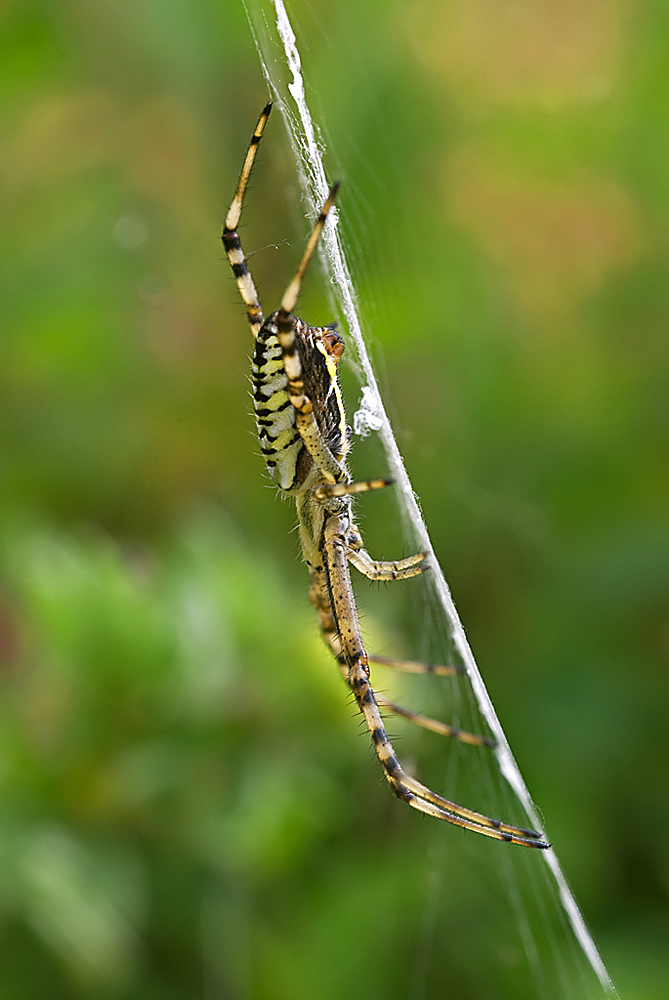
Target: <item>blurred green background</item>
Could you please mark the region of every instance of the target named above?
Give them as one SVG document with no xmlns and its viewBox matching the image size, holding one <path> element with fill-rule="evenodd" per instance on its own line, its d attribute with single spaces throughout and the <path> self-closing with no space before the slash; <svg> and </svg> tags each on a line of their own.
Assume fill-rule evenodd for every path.
<svg viewBox="0 0 669 1000">
<path fill-rule="evenodd" d="M 250 337 L 218 236 L 250 133 L 267 95 L 242 5 L 230 0 L 8 2 L 2 15 L 2 423 L 0 560 L 1 752 L 0 974 L 2 998 L 297 998 L 317 996 L 514 998 L 538 995 L 482 947 L 490 897 L 475 881 L 478 855 L 501 860 L 500 848 L 421 821 L 389 796 L 315 625 L 297 552 L 293 510 L 269 489 L 254 442 L 248 383 Z M 669 11 L 662 3 L 466 0 L 319 4 L 291 4 L 314 110 L 326 129 L 329 176 L 343 178 L 341 210 L 374 356 L 401 447 L 459 609 L 503 723 L 611 974 L 628 1000 L 664 1000 L 669 980 L 667 737 L 667 494 Z M 275 308 L 307 230 L 287 140 L 276 115 L 255 172 L 242 233 L 266 310 Z M 400 596 L 375 590 L 364 596 L 365 629 L 409 655 L 420 653 L 420 624 Z M 373 552 L 398 555 L 382 498 L 370 498 L 365 523 Z M 314 267 L 299 311 L 313 323 L 330 321 L 323 280 Z M 384 474 L 362 444 L 353 454 L 357 476 Z"/>
</svg>

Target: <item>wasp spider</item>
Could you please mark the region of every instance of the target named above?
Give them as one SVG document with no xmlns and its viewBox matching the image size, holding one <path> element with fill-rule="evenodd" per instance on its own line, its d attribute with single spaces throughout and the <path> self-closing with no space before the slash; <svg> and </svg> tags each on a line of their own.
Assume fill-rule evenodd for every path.
<svg viewBox="0 0 669 1000">
<path fill-rule="evenodd" d="M 353 482 L 346 464 L 350 436 L 336 370 L 345 345 L 335 326 L 312 327 L 294 314 L 304 274 L 316 247 L 337 192 L 337 184 L 331 190 L 314 225 L 298 267 L 285 292 L 278 310 L 265 318 L 237 231 L 244 197 L 254 160 L 272 105 L 266 105 L 253 133 L 223 231 L 222 241 L 246 309 L 255 344 L 252 366 L 253 399 L 260 447 L 272 479 L 281 490 L 295 498 L 303 556 L 310 573 L 310 599 L 316 609 L 320 626 L 362 713 L 387 780 L 396 796 L 421 812 L 494 839 L 532 847 L 548 847 L 539 833 L 497 821 L 442 797 L 405 772 L 387 736 L 380 708 L 398 714 L 421 726 L 478 746 L 490 745 L 490 741 L 396 706 L 377 695 L 370 682 L 370 663 L 411 672 L 457 673 L 456 668 L 431 666 L 371 656 L 364 647 L 349 570 L 349 563 L 371 580 L 404 580 L 421 574 L 425 568 L 424 552 L 396 561 L 376 561 L 369 556 L 352 517 L 352 495 L 390 485 L 387 479 Z"/>
</svg>

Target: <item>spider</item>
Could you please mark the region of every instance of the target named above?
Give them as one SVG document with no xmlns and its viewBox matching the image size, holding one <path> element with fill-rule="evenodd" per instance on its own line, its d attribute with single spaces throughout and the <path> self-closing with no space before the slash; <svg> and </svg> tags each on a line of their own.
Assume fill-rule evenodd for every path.
<svg viewBox="0 0 669 1000">
<path fill-rule="evenodd" d="M 260 447 L 271 477 L 282 492 L 295 498 L 303 557 L 310 574 L 310 599 L 316 610 L 321 629 L 362 714 L 386 778 L 396 796 L 421 812 L 494 839 L 541 849 L 548 846 L 541 834 L 493 819 L 440 796 L 404 771 L 388 737 L 380 709 L 399 715 L 423 727 L 477 746 L 490 746 L 492 742 L 388 702 L 373 689 L 370 679 L 370 663 L 410 672 L 459 673 L 460 669 L 371 656 L 364 647 L 348 563 L 373 581 L 405 580 L 425 572 L 425 552 L 394 561 L 378 561 L 369 556 L 352 516 L 352 495 L 390 486 L 388 478 L 353 482 L 346 464 L 351 439 L 336 370 L 345 345 L 334 324 L 315 328 L 294 315 L 304 275 L 337 194 L 338 184 L 333 185 L 310 234 L 299 265 L 284 294 L 278 310 L 265 317 L 237 233 L 244 197 L 255 158 L 272 106 L 269 102 L 262 112 L 252 136 L 221 238 L 244 304 L 255 343 L 252 365 L 253 400 Z"/>
</svg>

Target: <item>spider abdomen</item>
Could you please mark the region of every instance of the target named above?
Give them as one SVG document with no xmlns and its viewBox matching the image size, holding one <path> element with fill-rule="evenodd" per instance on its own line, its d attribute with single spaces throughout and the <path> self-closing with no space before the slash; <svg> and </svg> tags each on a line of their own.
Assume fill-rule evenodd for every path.
<svg viewBox="0 0 669 1000">
<path fill-rule="evenodd" d="M 298 460 L 303 444 L 296 427 L 295 409 L 291 404 L 287 386 L 288 382 L 281 351 L 277 336 L 263 328 L 257 340 L 252 365 L 253 398 L 258 436 L 263 457 L 273 480 L 283 491 L 290 492 L 296 484 Z"/>
<path fill-rule="evenodd" d="M 257 429 L 262 453 L 273 481 L 286 493 L 301 489 L 313 465 L 313 460 L 306 448 L 297 426 L 296 410 L 291 401 L 286 369 L 277 323 L 279 312 L 275 312 L 264 321 L 258 335 L 252 365 L 253 395 Z M 337 462 L 342 462 L 349 446 L 343 402 L 337 379 L 337 363 L 343 351 L 343 341 L 333 326 L 313 327 L 294 316 L 294 342 L 300 361 L 302 390 L 310 401 L 321 438 Z"/>
</svg>

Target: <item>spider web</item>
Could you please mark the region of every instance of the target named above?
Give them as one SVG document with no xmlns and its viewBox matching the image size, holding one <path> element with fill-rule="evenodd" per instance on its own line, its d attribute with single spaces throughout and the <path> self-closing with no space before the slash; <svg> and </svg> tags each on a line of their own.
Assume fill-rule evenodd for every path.
<svg viewBox="0 0 669 1000">
<path fill-rule="evenodd" d="M 404 516 L 408 519 L 415 542 L 428 553 L 431 571 L 424 584 L 431 588 L 438 613 L 447 623 L 449 638 L 468 674 L 470 696 L 496 742 L 494 753 L 503 782 L 498 782 L 498 800 L 508 802 L 510 796 L 521 807 L 527 822 L 537 830 L 544 827 L 514 757 L 471 650 L 432 544 L 382 400 L 362 331 L 356 294 L 347 261 L 337 230 L 338 214 L 335 206 L 330 213 L 321 244 L 335 299 L 346 320 L 349 340 L 353 339 L 359 361 L 361 400 L 352 420 L 357 437 L 376 433 L 384 451 Z M 517 916 L 519 931 L 536 995 L 547 998 L 618 997 L 615 989 L 553 849 L 534 853 L 515 849 L 496 854 L 497 868 Z M 314 219 L 329 192 L 322 156 L 325 143 L 310 113 L 296 37 L 282 0 L 247 0 L 244 4 L 265 78 L 283 117 L 294 152 L 305 201 Z M 428 890 L 424 921 L 427 941 L 441 893 L 438 862 L 436 876 Z M 412 995 L 422 996 L 419 974 Z M 427 955 L 416 955 L 416 968 L 421 968 Z M 531 863 L 530 890 L 523 883 Z"/>
</svg>

